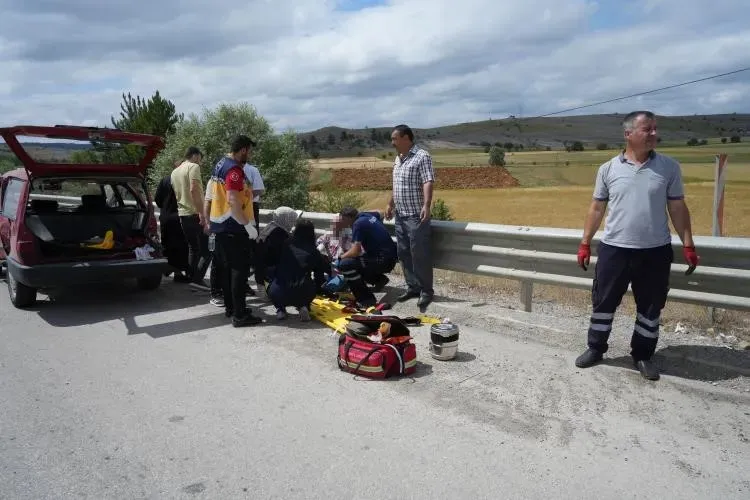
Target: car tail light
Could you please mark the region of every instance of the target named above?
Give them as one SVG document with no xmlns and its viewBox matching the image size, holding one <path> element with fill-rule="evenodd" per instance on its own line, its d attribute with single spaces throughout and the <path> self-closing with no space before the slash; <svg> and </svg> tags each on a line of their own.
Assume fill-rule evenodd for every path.
<svg viewBox="0 0 750 500">
<path fill-rule="evenodd" d="M 20 264 L 29 265 L 37 263 L 39 259 L 39 255 L 36 242 L 34 236 L 25 227 L 21 226 L 18 231 L 18 233 L 15 248 L 15 256 Z"/>
<path fill-rule="evenodd" d="M 159 228 L 158 224 L 154 215 L 153 214 L 149 216 L 149 221 L 147 227 L 147 232 L 148 236 L 157 242 L 160 242 Z"/>
</svg>

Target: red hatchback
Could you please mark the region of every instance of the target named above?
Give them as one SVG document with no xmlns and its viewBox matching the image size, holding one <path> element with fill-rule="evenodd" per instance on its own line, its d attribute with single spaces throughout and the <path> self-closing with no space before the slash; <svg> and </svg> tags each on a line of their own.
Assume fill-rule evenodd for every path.
<svg viewBox="0 0 750 500">
<path fill-rule="evenodd" d="M 0 261 L 5 260 L 10 298 L 15 307 L 24 308 L 36 303 L 37 290 L 81 284 L 102 283 L 134 278 L 142 289 L 158 289 L 163 274 L 170 269 L 162 253 L 153 206 L 146 184 L 146 169 L 163 145 L 162 139 L 156 136 L 123 132 L 119 130 L 69 126 L 40 127 L 33 126 L 0 127 L 0 135 L 24 166 L 0 176 Z M 58 159 L 48 152 L 56 145 L 39 145 L 40 141 L 53 141 L 70 147 L 74 140 L 95 146 Z M 27 137 L 38 143 L 18 140 Z"/>
</svg>

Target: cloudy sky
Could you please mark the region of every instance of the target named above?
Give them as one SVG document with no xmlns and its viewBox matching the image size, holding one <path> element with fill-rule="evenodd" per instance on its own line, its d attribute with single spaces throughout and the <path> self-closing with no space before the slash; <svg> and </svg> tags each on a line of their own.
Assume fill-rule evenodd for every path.
<svg viewBox="0 0 750 500">
<path fill-rule="evenodd" d="M 157 89 L 187 114 L 225 102 L 249 101 L 280 130 L 290 127 L 302 131 L 333 124 L 348 127 L 389 126 L 402 121 L 421 127 L 515 115 L 532 116 L 750 66 L 750 3 L 746 0 L 152 0 L 0 0 L 0 126 L 19 123 L 104 125 L 118 112 L 122 91 L 149 96 Z M 624 112 L 647 106 L 661 114 L 750 112 L 750 71 L 646 97 L 590 108 L 586 113 Z"/>
</svg>

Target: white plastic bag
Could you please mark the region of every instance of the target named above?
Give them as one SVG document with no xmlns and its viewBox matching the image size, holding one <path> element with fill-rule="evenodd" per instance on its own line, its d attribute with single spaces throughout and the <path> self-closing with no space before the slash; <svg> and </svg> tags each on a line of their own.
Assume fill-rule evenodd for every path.
<svg viewBox="0 0 750 500">
<path fill-rule="evenodd" d="M 248 233 L 251 240 L 253 240 L 257 239 L 258 235 L 258 233 L 255 226 L 255 221 L 251 221 L 250 223 L 244 226 Z"/>
</svg>

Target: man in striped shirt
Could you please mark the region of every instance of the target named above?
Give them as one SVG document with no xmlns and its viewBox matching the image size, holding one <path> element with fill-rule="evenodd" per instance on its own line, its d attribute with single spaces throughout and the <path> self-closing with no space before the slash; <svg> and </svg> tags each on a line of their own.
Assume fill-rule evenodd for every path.
<svg viewBox="0 0 750 500">
<path fill-rule="evenodd" d="M 386 219 L 391 219 L 395 214 L 395 221 L 398 255 L 408 289 L 397 300 L 401 302 L 418 297 L 418 307 L 423 310 L 432 302 L 434 293 L 431 245 L 431 226 L 430 219 L 434 178 L 434 173 L 431 158 L 428 152 L 414 144 L 414 134 L 410 127 L 402 124 L 395 127 L 391 135 L 392 143 L 398 153 L 394 162 L 392 195 L 386 209 Z"/>
</svg>

